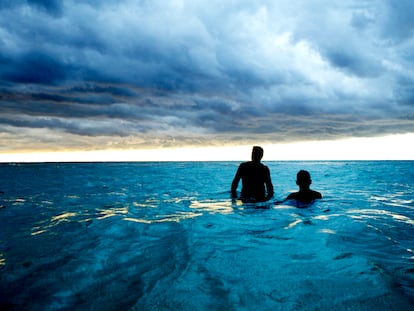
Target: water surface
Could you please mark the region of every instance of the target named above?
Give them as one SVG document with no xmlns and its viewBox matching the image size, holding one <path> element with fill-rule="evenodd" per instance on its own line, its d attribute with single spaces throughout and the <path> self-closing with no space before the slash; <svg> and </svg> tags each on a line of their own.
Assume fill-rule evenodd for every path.
<svg viewBox="0 0 414 311">
<path fill-rule="evenodd" d="M 268 162 L 275 189 L 275 201 L 283 199 L 292 191 L 296 191 L 295 174 L 300 169 L 310 170 L 313 181 L 312 188 L 321 192 L 325 197 L 306 208 L 285 204 L 246 205 L 229 199 L 230 184 L 239 163 L 229 162 L 107 163 L 1 164 L 0 201 L 0 309 L 11 310 L 410 310 L 414 308 L 414 161 L 382 161 L 376 162 Z"/>
</svg>

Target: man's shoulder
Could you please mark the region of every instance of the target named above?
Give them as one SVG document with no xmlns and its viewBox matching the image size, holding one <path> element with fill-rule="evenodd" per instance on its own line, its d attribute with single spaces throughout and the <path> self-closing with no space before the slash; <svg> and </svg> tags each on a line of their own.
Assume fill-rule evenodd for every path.
<svg viewBox="0 0 414 311">
<path fill-rule="evenodd" d="M 298 198 L 300 194 L 299 192 L 293 192 L 295 193 L 290 193 L 287 197 L 286 199 L 288 200 L 293 199 L 298 199 Z"/>
<path fill-rule="evenodd" d="M 247 161 L 249 162 L 244 162 L 239 165 L 239 169 L 244 170 L 253 171 L 270 172 L 269 168 L 267 166 L 260 162 L 259 163 L 251 161 Z"/>
<path fill-rule="evenodd" d="M 321 193 L 313 190 L 308 191 L 310 192 L 296 192 L 292 193 L 287 196 L 286 200 L 291 200 L 306 201 L 304 202 L 311 201 L 317 199 L 321 199 L 322 197 Z"/>
<path fill-rule="evenodd" d="M 251 162 L 242 162 L 239 166 L 240 168 L 244 168 L 249 166 Z"/>
<path fill-rule="evenodd" d="M 322 198 L 322 194 L 321 193 L 317 191 L 311 190 L 312 196 L 314 198 L 318 199 Z"/>
<path fill-rule="evenodd" d="M 258 164 L 252 161 L 247 161 L 242 163 L 241 162 L 240 167 L 256 167 L 257 165 Z"/>
</svg>

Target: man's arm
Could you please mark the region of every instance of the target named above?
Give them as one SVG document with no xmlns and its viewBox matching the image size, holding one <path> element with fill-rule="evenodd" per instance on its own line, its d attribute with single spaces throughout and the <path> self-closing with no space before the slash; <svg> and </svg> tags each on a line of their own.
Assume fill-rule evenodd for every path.
<svg viewBox="0 0 414 311">
<path fill-rule="evenodd" d="M 272 198 L 274 194 L 274 190 L 273 185 L 271 180 L 270 171 L 267 167 L 266 170 L 266 181 L 265 181 L 267 192 L 267 199 L 271 199 Z"/>
<path fill-rule="evenodd" d="M 231 194 L 233 198 L 236 198 L 237 196 L 237 189 L 239 182 L 241 178 L 241 167 L 240 165 L 233 180 L 231 186 Z"/>
</svg>

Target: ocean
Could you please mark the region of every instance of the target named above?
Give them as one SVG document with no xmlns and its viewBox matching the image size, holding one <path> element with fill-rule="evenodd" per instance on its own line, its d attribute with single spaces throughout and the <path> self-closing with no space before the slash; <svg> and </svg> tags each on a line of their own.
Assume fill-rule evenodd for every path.
<svg viewBox="0 0 414 311">
<path fill-rule="evenodd" d="M 283 203 L 245 204 L 230 199 L 230 185 L 240 162 L 173 162 L 0 164 L 0 310 L 406 310 L 414 310 L 414 161 L 315 161 L 264 162 L 270 169 L 275 191 L 274 201 L 279 201 L 298 188 L 295 183 L 297 170 L 304 169 L 311 173 L 313 182 L 311 188 L 324 194 L 322 199 L 302 209 L 288 202 Z"/>
</svg>

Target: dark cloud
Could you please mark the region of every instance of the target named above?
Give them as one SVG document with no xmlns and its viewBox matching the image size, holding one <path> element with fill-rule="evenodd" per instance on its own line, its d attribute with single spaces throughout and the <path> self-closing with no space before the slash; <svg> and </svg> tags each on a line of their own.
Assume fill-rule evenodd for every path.
<svg viewBox="0 0 414 311">
<path fill-rule="evenodd" d="M 381 71 L 379 64 L 373 63 L 370 59 L 358 54 L 354 53 L 354 51 L 344 50 L 339 51 L 331 50 L 326 55 L 330 62 L 333 66 L 344 70 L 348 73 L 361 77 L 375 77 L 379 75 Z"/>
<path fill-rule="evenodd" d="M 62 14 L 63 8 L 63 1 L 55 0 L 27 0 L 28 4 L 31 4 L 45 10 L 50 14 L 55 16 L 59 16 Z"/>
<path fill-rule="evenodd" d="M 54 84 L 63 80 L 70 74 L 70 69 L 63 65 L 56 59 L 52 56 L 35 52 L 26 54 L 21 57 L 14 60 L 10 63 L 11 71 L 3 73 L 3 76 L 6 81 L 17 83 Z"/>
<path fill-rule="evenodd" d="M 4 0 L 0 2 L 0 9 L 9 9 L 19 7 L 30 7 L 38 10 L 43 11 L 52 16 L 59 17 L 63 12 L 63 1 L 57 0 Z"/>
<path fill-rule="evenodd" d="M 402 40 L 407 40 L 412 39 L 414 32 L 414 21 L 412 17 L 414 12 L 414 3 L 411 1 L 398 1 L 386 0 L 383 9 L 383 16 L 384 20 L 382 25 L 382 31 L 384 35 L 388 39 L 393 42 L 397 43 Z"/>
<path fill-rule="evenodd" d="M 156 141 L 166 144 L 170 141 L 185 143 L 234 143 L 259 139 L 271 142 L 307 139 L 331 139 L 355 136 L 413 132 L 414 41 L 413 36 L 414 23 L 410 18 L 414 10 L 411 1 L 345 1 L 338 3 L 294 0 L 287 2 L 266 1 L 258 3 L 240 2 L 236 3 L 195 1 L 170 2 L 160 1 L 28 1 L 18 0 L 0 2 L 0 132 L 17 133 L 16 140 L 32 128 L 65 137 L 65 133 L 98 141 L 103 137 L 122 137 L 139 145 Z"/>
</svg>

